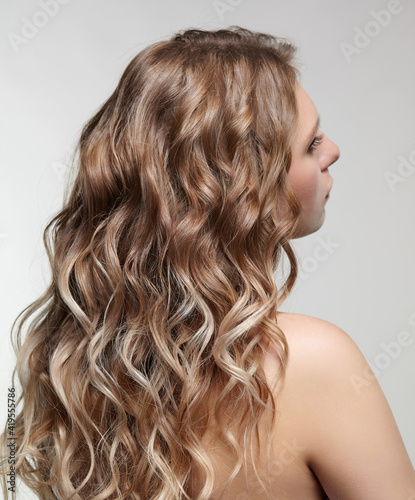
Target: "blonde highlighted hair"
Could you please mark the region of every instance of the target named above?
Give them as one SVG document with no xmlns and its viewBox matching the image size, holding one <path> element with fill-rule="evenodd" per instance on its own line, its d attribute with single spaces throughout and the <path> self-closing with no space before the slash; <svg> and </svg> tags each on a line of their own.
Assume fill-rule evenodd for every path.
<svg viewBox="0 0 415 500">
<path fill-rule="evenodd" d="M 291 163 L 291 144 L 297 121 L 295 47 L 283 39 L 235 26 L 215 31 L 189 29 L 145 48 L 130 61 L 113 93 L 83 128 L 78 144 L 79 169 L 67 200 L 44 230 L 44 241 L 51 267 L 51 283 L 44 295 L 22 311 L 11 328 L 17 356 L 16 370 L 21 386 L 15 429 L 17 474 L 41 499 L 78 500 L 128 500 L 209 499 L 215 487 L 214 465 L 201 441 L 208 424 L 214 421 L 219 437 L 235 456 L 234 478 L 256 445 L 260 418 L 267 407 L 274 411 L 277 406 L 262 367 L 261 337 L 270 341 L 278 350 L 283 368 L 289 351 L 284 334 L 275 321 L 277 307 L 290 291 L 297 277 L 297 263 L 289 241 L 295 233 L 301 208 L 286 178 Z M 277 287 L 274 274 L 284 253 L 289 258 L 290 273 L 282 285 Z M 7 463 L 2 462 L 3 488 L 7 496 L 6 471 Z M 238 425 L 231 424 L 230 411 L 238 410 Z M 203 478 L 198 486 L 192 478 L 196 469 Z M 24 337 L 22 328 L 34 314 Z M 4 456 L 7 432 L 2 434 Z"/>
</svg>

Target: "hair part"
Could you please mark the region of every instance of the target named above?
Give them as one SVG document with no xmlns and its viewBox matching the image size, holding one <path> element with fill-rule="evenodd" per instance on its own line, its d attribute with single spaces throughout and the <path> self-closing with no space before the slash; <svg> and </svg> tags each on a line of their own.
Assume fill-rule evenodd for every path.
<svg viewBox="0 0 415 500">
<path fill-rule="evenodd" d="M 214 466 L 202 442 L 206 427 L 214 423 L 219 437 L 236 458 L 230 481 L 247 461 L 254 463 L 254 450 L 260 449 L 259 422 L 268 409 L 274 415 L 276 404 L 262 368 L 261 338 L 266 338 L 279 350 L 283 375 L 288 353 L 287 340 L 275 320 L 278 305 L 290 293 L 297 276 L 297 263 L 289 241 L 295 233 L 301 208 L 286 179 L 291 160 L 291 145 L 297 119 L 295 88 L 294 46 L 283 39 L 234 26 L 216 31 L 189 29 L 145 48 L 130 61 L 112 95 L 85 125 L 78 141 L 79 169 L 68 199 L 44 230 L 44 242 L 53 274 L 46 293 L 22 312 L 13 325 L 17 373 L 22 387 L 15 427 L 18 476 L 43 499 L 87 500 L 122 499 L 146 500 L 208 498 L 215 489 Z M 290 261 L 290 274 L 279 290 L 273 276 L 284 253 Z M 22 329 L 35 313 L 24 340 Z M 229 411 L 238 410 L 238 426 Z M 198 484 L 193 477 L 196 470 L 203 476 Z"/>
</svg>

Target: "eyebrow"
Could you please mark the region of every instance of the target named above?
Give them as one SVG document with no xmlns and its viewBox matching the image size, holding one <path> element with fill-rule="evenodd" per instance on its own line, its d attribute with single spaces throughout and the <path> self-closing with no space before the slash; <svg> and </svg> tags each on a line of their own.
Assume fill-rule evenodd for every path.
<svg viewBox="0 0 415 500">
<path fill-rule="evenodd" d="M 309 145 L 312 141 L 314 137 L 321 125 L 321 118 L 319 114 L 318 113 L 318 117 L 316 123 L 314 127 L 310 133 L 307 139 L 307 145 Z"/>
</svg>

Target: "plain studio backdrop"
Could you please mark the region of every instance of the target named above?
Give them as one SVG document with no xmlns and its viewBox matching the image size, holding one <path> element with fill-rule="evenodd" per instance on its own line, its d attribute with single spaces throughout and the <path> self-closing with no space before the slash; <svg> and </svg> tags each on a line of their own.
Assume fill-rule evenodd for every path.
<svg viewBox="0 0 415 500">
<path fill-rule="evenodd" d="M 2 426 L 7 416 L 7 393 L 14 361 L 9 341 L 10 328 L 16 315 L 43 291 L 50 274 L 41 237 L 44 227 L 61 203 L 69 155 L 83 124 L 112 92 L 130 59 L 148 44 L 171 37 L 176 31 L 188 28 L 215 29 L 235 25 L 290 38 L 298 47 L 303 86 L 313 99 L 322 119 L 322 130 L 340 146 L 341 159 L 329 169 L 335 181 L 326 209 L 326 222 L 318 232 L 295 242 L 300 268 L 300 279 L 283 310 L 311 315 L 333 322 L 351 335 L 369 361 L 387 397 L 413 463 L 415 459 L 415 258 L 414 214 L 415 210 L 415 67 L 413 53 L 415 46 L 415 1 L 307 0 L 215 0 L 155 1 L 125 0 L 3 0 L 0 6 L 2 87 L 0 233 L 1 292 L 0 419 Z M 355 389 L 362 394 L 369 381 L 356 373 Z M 31 498 L 22 487 L 18 487 L 21 498 Z"/>
</svg>

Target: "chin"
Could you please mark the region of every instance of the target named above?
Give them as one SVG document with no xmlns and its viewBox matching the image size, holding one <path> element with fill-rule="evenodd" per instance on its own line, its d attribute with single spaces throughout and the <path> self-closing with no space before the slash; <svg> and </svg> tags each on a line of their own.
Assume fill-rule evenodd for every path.
<svg viewBox="0 0 415 500">
<path fill-rule="evenodd" d="M 310 218 L 304 223 L 300 227 L 293 238 L 296 239 L 310 235 L 314 233 L 320 229 L 323 225 L 325 220 L 325 211 L 324 208 L 320 216 L 310 220 Z"/>
</svg>

